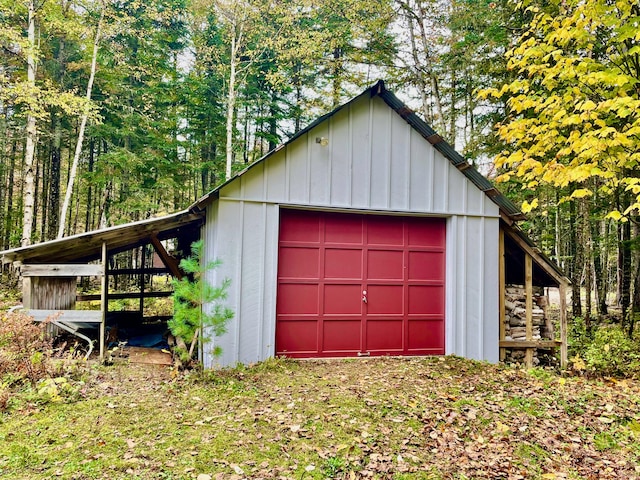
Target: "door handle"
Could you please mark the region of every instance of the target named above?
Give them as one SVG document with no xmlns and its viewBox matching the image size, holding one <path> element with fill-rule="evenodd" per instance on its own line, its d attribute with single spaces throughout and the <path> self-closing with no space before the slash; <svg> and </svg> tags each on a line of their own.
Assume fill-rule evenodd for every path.
<svg viewBox="0 0 640 480">
<path fill-rule="evenodd" d="M 368 303 L 367 298 L 367 292 L 366 290 L 361 293 L 363 294 L 362 301 L 366 304 Z"/>
</svg>

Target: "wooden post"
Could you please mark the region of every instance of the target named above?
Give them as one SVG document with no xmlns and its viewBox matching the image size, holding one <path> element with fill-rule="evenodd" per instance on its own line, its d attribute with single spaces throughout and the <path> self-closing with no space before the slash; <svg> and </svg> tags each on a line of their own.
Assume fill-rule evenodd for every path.
<svg viewBox="0 0 640 480">
<path fill-rule="evenodd" d="M 505 293 L 506 295 L 505 287 L 506 277 L 505 273 L 504 242 L 504 231 L 502 227 L 500 227 L 499 232 L 499 341 L 505 341 Z M 504 362 L 506 355 L 506 349 L 501 347 L 499 350 L 499 358 L 501 362 Z"/>
<path fill-rule="evenodd" d="M 560 283 L 559 287 L 560 303 L 560 325 L 561 343 L 560 347 L 561 355 L 561 368 L 566 369 L 568 362 L 567 328 L 567 318 L 566 295 L 567 285 L 564 283 Z"/>
<path fill-rule="evenodd" d="M 23 276 L 22 281 L 22 302 L 24 309 L 28 309 L 32 308 L 32 294 L 31 277 L 27 277 Z"/>
<path fill-rule="evenodd" d="M 533 297 L 532 274 L 533 267 L 532 262 L 532 257 L 527 253 L 525 253 L 525 283 L 526 305 L 526 321 L 525 325 L 526 329 L 526 341 L 533 341 L 533 317 L 532 313 L 533 307 Z M 533 358 L 534 348 L 526 348 L 525 364 L 527 368 L 533 368 Z"/>
<path fill-rule="evenodd" d="M 105 344 L 105 336 L 106 318 L 108 310 L 108 259 L 106 242 L 103 242 L 102 247 L 102 265 L 103 269 L 101 287 L 101 307 L 102 315 L 100 327 L 99 352 L 100 360 L 104 362 Z"/>
<path fill-rule="evenodd" d="M 141 245 L 141 260 L 139 282 L 140 294 L 139 305 L 140 315 L 141 321 L 143 321 L 144 313 L 144 303 L 145 281 L 146 255 L 146 245 Z"/>
</svg>

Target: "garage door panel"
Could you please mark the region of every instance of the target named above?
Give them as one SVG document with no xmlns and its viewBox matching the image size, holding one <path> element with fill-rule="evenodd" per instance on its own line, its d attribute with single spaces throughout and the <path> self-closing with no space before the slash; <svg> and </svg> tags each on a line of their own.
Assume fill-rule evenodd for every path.
<svg viewBox="0 0 640 480">
<path fill-rule="evenodd" d="M 433 354 L 444 354 L 444 323 L 442 318 L 429 320 L 409 320 L 408 325 L 408 350 L 428 350 Z"/>
<path fill-rule="evenodd" d="M 323 320 L 323 351 L 328 352 L 358 352 L 361 348 L 360 340 L 361 318 L 350 320 L 346 319 L 332 320 Z"/>
<path fill-rule="evenodd" d="M 363 244 L 363 223 L 361 218 L 349 218 L 352 216 L 340 214 L 330 214 L 325 216 L 324 241 L 330 244 Z"/>
<path fill-rule="evenodd" d="M 278 265 L 280 277 L 304 279 L 319 279 L 319 264 L 320 252 L 318 248 L 303 248 L 281 247 L 279 253 Z"/>
<path fill-rule="evenodd" d="M 442 314 L 444 311 L 444 286 L 423 286 L 409 285 L 408 312 L 409 315 L 416 314 Z"/>
<path fill-rule="evenodd" d="M 304 321 L 298 320 L 293 321 L 281 321 L 279 326 L 276 330 L 276 346 L 284 346 L 284 349 L 278 351 L 278 354 L 286 354 L 291 352 L 295 352 L 299 353 L 304 352 L 318 352 L 317 320 Z"/>
<path fill-rule="evenodd" d="M 445 260 L 444 255 L 440 252 L 432 252 L 410 251 L 408 254 L 408 260 L 409 280 L 427 280 L 431 281 L 438 280 L 443 281 L 445 272 Z"/>
<path fill-rule="evenodd" d="M 404 219 L 401 217 L 377 217 L 373 216 L 367 218 L 367 243 L 370 245 L 377 245 L 400 246 L 404 245 L 404 229 L 403 225 Z"/>
<path fill-rule="evenodd" d="M 353 314 L 362 315 L 361 285 L 345 284 L 331 284 L 324 286 L 324 313 L 328 315 L 334 315 Z"/>
<path fill-rule="evenodd" d="M 299 211 L 291 210 L 286 213 L 288 221 L 280 223 L 280 236 L 279 238 L 281 242 L 307 242 L 318 243 L 320 239 L 320 215 L 315 212 Z"/>
<path fill-rule="evenodd" d="M 287 283 L 285 284 L 280 284 L 278 290 L 278 312 L 285 315 L 289 314 L 310 314 L 317 315 L 319 312 L 319 289 L 318 285 L 312 284 L 293 284 Z"/>
<path fill-rule="evenodd" d="M 415 355 L 444 354 L 445 263 L 445 222 L 441 219 L 421 219 L 375 215 L 289 211 L 281 210 L 281 231 L 279 255 L 276 342 L 276 353 L 296 357 L 374 355 Z"/>
<path fill-rule="evenodd" d="M 403 341 L 404 337 L 403 320 L 401 319 L 393 320 L 382 319 L 378 320 L 371 320 L 367 321 L 366 334 L 366 350 L 371 351 L 379 351 L 390 352 L 394 351 L 400 353 L 403 351 Z"/>
<path fill-rule="evenodd" d="M 362 277 L 362 249 L 343 249 L 325 248 L 324 273 L 326 279 L 353 279 L 360 280 Z"/>
<path fill-rule="evenodd" d="M 368 280 L 373 280 L 382 279 L 380 280 L 392 279 L 402 281 L 404 276 L 403 260 L 404 254 L 403 250 L 398 251 L 382 250 L 369 250 L 367 258 Z"/>
<path fill-rule="evenodd" d="M 444 249 L 445 245 L 445 223 L 444 219 L 429 218 L 427 219 L 408 219 L 408 242 L 409 246 L 435 247 Z"/>
<path fill-rule="evenodd" d="M 383 314 L 388 315 L 403 315 L 404 298 L 402 285 L 369 285 L 367 292 L 367 313 L 371 315 Z"/>
</svg>

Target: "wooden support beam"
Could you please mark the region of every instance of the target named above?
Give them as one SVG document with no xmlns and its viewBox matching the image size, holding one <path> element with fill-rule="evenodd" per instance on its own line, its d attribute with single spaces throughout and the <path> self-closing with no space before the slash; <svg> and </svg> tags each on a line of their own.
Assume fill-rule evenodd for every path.
<svg viewBox="0 0 640 480">
<path fill-rule="evenodd" d="M 183 278 L 183 274 L 179 267 L 179 262 L 172 256 L 168 254 L 168 253 L 156 235 L 152 235 L 150 238 L 151 243 L 165 265 L 169 270 L 172 275 L 179 280 Z"/>
<path fill-rule="evenodd" d="M 566 295 L 567 285 L 563 283 L 559 285 L 560 306 L 559 304 L 560 312 L 560 330 L 561 338 L 560 336 L 561 346 L 561 368 L 566 369 L 568 364 L 568 355 L 567 332 L 567 314 Z"/>
<path fill-rule="evenodd" d="M 526 337 L 526 341 L 533 341 L 533 292 L 532 277 L 533 267 L 531 255 L 525 252 L 525 290 L 526 298 L 525 302 L 526 312 L 525 327 Z M 533 368 L 533 360 L 534 348 L 527 348 L 525 356 L 525 363 L 527 368 Z"/>
<path fill-rule="evenodd" d="M 538 348 L 555 348 L 561 346 L 561 341 L 555 340 L 534 340 L 530 341 L 522 340 L 504 340 L 500 342 L 500 347 L 505 348 L 525 349 Z"/>
<path fill-rule="evenodd" d="M 506 278 L 505 269 L 504 231 L 502 227 L 499 230 L 499 338 L 500 342 L 504 341 L 506 333 L 505 316 L 506 312 L 505 311 Z M 499 358 L 501 362 L 505 362 L 506 354 L 505 348 L 501 346 L 499 349 Z"/>
<path fill-rule="evenodd" d="M 53 318 L 58 317 L 55 319 L 67 323 L 87 323 L 96 324 L 101 323 L 102 315 L 101 311 L 93 310 L 72 310 L 40 309 L 25 309 L 26 314 L 34 318 L 34 320 L 40 322 L 44 321 L 49 317 Z"/>
<path fill-rule="evenodd" d="M 103 269 L 102 265 L 92 264 L 23 264 L 21 267 L 21 273 L 23 277 L 67 277 L 90 276 L 101 276 L 103 273 Z"/>
<path fill-rule="evenodd" d="M 140 274 L 140 269 L 134 268 L 126 268 L 122 269 L 113 269 L 109 270 L 109 276 L 122 275 L 135 275 Z M 166 267 L 153 267 L 151 268 L 145 268 L 144 273 L 148 274 L 157 275 L 171 273 Z"/>
<path fill-rule="evenodd" d="M 108 311 L 108 255 L 106 242 L 102 243 L 101 261 L 102 271 L 101 294 L 101 319 L 99 335 L 99 353 L 100 361 L 104 361 L 105 347 L 105 335 L 106 319 Z"/>
<path fill-rule="evenodd" d="M 153 298 L 158 298 L 173 296 L 174 291 L 158 291 L 154 292 L 150 291 L 145 291 L 143 292 L 122 292 L 109 294 L 109 299 L 130 299 Z M 89 301 L 102 300 L 102 294 L 85 294 L 85 295 L 76 295 L 76 301 Z"/>
</svg>

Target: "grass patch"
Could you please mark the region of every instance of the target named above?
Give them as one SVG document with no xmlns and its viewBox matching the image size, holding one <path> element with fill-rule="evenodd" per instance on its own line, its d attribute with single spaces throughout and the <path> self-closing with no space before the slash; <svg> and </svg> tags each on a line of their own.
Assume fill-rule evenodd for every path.
<svg viewBox="0 0 640 480">
<path fill-rule="evenodd" d="M 253 366 L 176 376 L 171 371 L 152 367 L 118 365 L 90 369 L 81 395 L 56 402 L 36 403 L 25 398 L 0 416 L 0 477 L 21 479 L 76 478 L 197 479 L 199 474 L 222 478 L 342 479 L 361 478 L 393 479 L 516 478 L 544 478 L 545 473 L 555 472 L 567 478 L 631 478 L 636 475 L 640 417 L 640 385 L 629 380 L 624 386 L 575 378 L 543 377 L 522 371 L 449 357 L 442 358 L 299 362 L 277 359 Z M 581 412 L 565 408 L 579 400 Z"/>
</svg>

